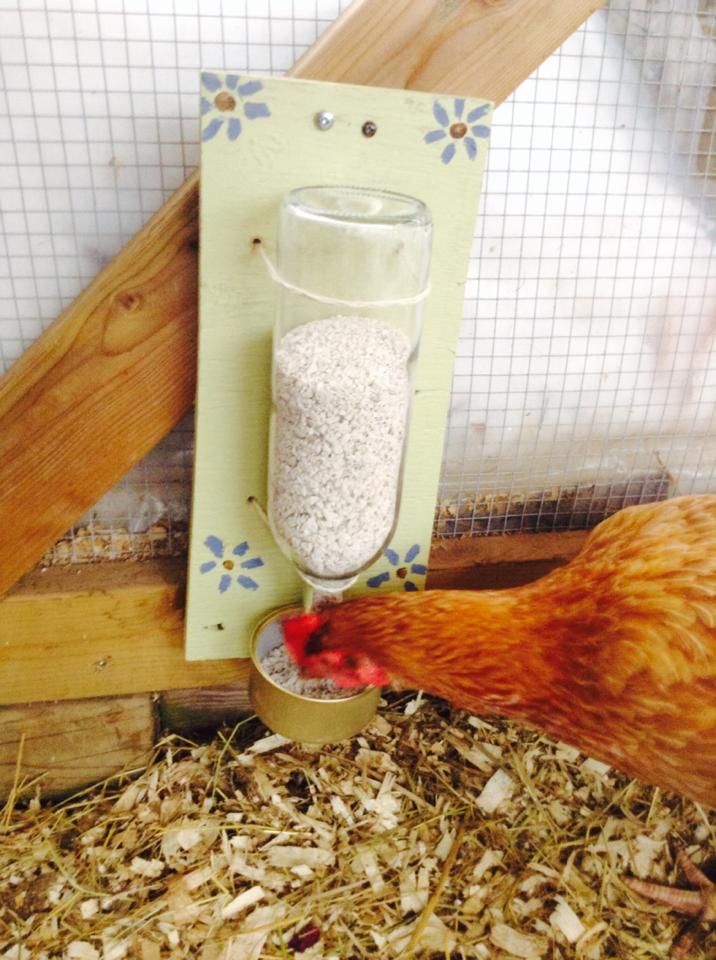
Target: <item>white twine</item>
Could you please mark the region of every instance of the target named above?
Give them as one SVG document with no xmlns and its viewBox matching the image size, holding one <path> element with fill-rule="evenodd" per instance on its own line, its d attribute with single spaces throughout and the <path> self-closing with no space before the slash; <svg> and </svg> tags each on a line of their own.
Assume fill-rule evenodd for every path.
<svg viewBox="0 0 716 960">
<path fill-rule="evenodd" d="M 342 299 L 321 295 L 293 284 L 284 277 L 270 258 L 260 240 L 254 240 L 254 248 L 258 248 L 271 279 L 280 286 L 296 294 L 321 303 L 356 308 L 370 308 L 392 306 L 415 305 L 425 300 L 431 292 L 431 285 L 429 281 L 424 289 L 414 296 L 392 299 L 363 301 Z"/>
</svg>

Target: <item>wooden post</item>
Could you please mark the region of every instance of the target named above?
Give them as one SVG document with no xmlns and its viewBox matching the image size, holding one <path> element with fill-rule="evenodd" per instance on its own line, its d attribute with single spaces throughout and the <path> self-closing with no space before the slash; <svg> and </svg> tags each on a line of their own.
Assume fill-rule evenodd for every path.
<svg viewBox="0 0 716 960">
<path fill-rule="evenodd" d="M 179 421 L 193 402 L 196 361 L 198 174 L 194 174 L 42 336 L 27 350 L 0 383 L 0 596 L 20 578 L 60 536 Z M 291 74 L 298 77 L 456 93 L 502 101 L 600 5 L 602 0 L 391 0 L 356 0 L 297 64 Z"/>
</svg>

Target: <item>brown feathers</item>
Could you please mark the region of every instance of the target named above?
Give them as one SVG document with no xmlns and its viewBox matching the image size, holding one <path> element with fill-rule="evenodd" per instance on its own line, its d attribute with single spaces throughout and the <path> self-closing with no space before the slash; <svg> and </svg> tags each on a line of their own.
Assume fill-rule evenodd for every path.
<svg viewBox="0 0 716 960">
<path fill-rule="evenodd" d="M 533 584 L 506 591 L 443 591 L 364 598 L 326 609 L 328 626 L 323 635 L 324 649 L 359 651 L 385 670 L 399 685 L 423 689 L 479 714 L 500 714 L 535 725 L 623 771 L 716 806 L 716 496 L 696 496 L 625 509 L 595 528 L 577 559 Z"/>
</svg>

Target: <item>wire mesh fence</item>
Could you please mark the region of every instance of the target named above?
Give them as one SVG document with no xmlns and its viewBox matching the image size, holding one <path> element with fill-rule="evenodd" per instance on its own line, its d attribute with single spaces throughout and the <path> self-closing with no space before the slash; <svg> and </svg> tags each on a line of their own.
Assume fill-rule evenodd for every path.
<svg viewBox="0 0 716 960">
<path fill-rule="evenodd" d="M 587 528 L 622 506 L 682 493 L 716 490 L 716 350 L 716 271 L 713 250 L 716 99 L 716 5 L 713 0 L 611 0 L 496 111 L 487 176 L 470 262 L 435 526 L 438 536 Z M 281 74 L 344 8 L 349 0 L 92 0 L 2 0 L 0 49 L 0 372 L 8 367 L 181 183 L 198 162 L 198 72 L 201 65 Z M 98 503 L 44 558 L 56 562 L 183 553 L 191 488 L 192 424 L 190 417 Z"/>
<path fill-rule="evenodd" d="M 478 219 L 457 359 L 436 529 L 442 535 L 589 527 L 620 507 L 680 493 L 713 490 L 716 449 L 714 438 L 716 283 L 713 254 L 713 210 L 714 4 L 696 0 L 613 0 L 606 12 L 597 13 L 498 110 L 481 215 Z"/>
</svg>

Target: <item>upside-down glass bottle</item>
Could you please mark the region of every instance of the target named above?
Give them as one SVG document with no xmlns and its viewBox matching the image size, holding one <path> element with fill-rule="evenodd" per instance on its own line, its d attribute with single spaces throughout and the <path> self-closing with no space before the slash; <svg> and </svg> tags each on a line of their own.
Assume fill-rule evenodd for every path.
<svg viewBox="0 0 716 960">
<path fill-rule="evenodd" d="M 424 301 L 429 289 L 432 225 L 429 211 L 419 199 L 383 191 L 343 186 L 315 186 L 287 193 L 280 207 L 274 279 L 277 285 L 277 307 L 273 338 L 272 409 L 269 448 L 268 517 L 276 541 L 307 583 L 325 593 L 346 590 L 379 555 L 392 536 L 397 520 Z"/>
</svg>

